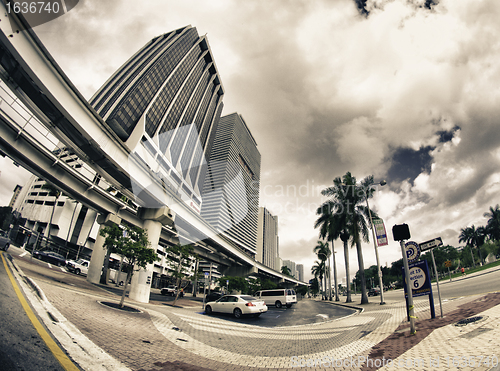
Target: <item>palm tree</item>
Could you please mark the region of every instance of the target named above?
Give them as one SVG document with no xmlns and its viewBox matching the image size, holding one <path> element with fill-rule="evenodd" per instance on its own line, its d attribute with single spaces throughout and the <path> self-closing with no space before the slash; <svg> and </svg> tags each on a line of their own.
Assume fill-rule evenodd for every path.
<svg viewBox="0 0 500 371">
<path fill-rule="evenodd" d="M 324 242 L 319 240 L 317 241 L 318 245 L 314 247 L 314 251 L 322 262 L 323 264 L 325 283 L 325 299 L 327 299 L 326 296 L 326 291 L 328 286 L 327 283 L 327 277 L 328 279 L 329 275 L 327 272 L 327 268 L 326 261 L 327 261 L 329 257 L 331 252 L 330 251 L 328 243 L 324 243 Z M 331 288 L 329 288 L 329 289 L 331 293 Z"/>
<path fill-rule="evenodd" d="M 486 232 L 484 227 L 480 227 L 476 229 L 474 225 L 470 226 L 472 227 L 462 228 L 459 237 L 459 242 L 464 242 L 472 248 L 477 248 L 479 253 L 480 262 L 482 263 L 482 258 L 480 248 L 484 243 L 485 237 Z M 475 268 L 474 259 L 473 261 L 474 266 Z"/>
<path fill-rule="evenodd" d="M 489 235 L 490 239 L 496 241 L 500 241 L 500 206 L 497 204 L 494 209 L 493 207 L 488 208 L 491 210 L 483 215 L 488 218 L 489 218 L 487 222 L 486 229 L 487 234 Z"/>
<path fill-rule="evenodd" d="M 361 239 L 366 242 L 369 242 L 368 224 L 369 217 L 368 210 L 364 205 L 365 197 L 370 198 L 375 190 L 370 187 L 373 183 L 373 176 L 368 177 L 363 180 L 360 185 L 356 185 L 356 178 L 352 176 L 349 171 L 341 178 L 339 177 L 334 180 L 334 185 L 322 191 L 322 195 L 332 197 L 329 201 L 322 205 L 323 206 L 329 202 L 330 214 L 335 210 L 335 214 L 331 218 L 329 232 L 336 237 L 340 237 L 344 243 L 345 256 L 346 260 L 346 272 L 348 275 L 348 256 L 347 249 L 349 237 L 351 238 L 351 246 L 356 246 L 361 283 L 361 304 L 369 303 L 366 288 L 364 265 L 361 244 Z M 376 213 L 372 212 L 372 217 L 377 219 Z M 348 290 L 348 301 L 350 298 L 350 293 Z"/>
<path fill-rule="evenodd" d="M 320 290 L 323 283 L 324 265 L 324 261 L 320 261 L 322 260 L 318 261 L 315 261 L 315 264 L 312 266 L 311 271 L 311 272 L 317 280 L 319 277 L 320 286 Z M 324 295 L 324 290 L 322 290 L 323 292 Z"/>
<path fill-rule="evenodd" d="M 281 268 L 281 272 L 282 274 L 290 276 L 291 274 L 290 269 L 286 266 L 282 266 Z"/>
</svg>

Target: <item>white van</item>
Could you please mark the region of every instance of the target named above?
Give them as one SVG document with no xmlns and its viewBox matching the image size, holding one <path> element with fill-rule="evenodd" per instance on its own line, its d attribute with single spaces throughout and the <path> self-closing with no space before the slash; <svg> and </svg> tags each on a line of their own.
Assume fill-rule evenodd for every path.
<svg viewBox="0 0 500 371">
<path fill-rule="evenodd" d="M 266 305 L 273 305 L 280 309 L 284 304 L 288 309 L 295 303 L 297 303 L 297 299 L 295 291 L 292 289 L 275 289 L 271 290 L 265 290 L 257 291 L 253 296 L 257 298 L 265 301 Z"/>
</svg>

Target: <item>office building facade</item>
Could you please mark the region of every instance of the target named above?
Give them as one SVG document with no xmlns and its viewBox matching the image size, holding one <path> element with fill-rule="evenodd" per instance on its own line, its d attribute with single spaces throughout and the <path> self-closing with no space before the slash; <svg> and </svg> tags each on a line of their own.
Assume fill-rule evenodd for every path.
<svg viewBox="0 0 500 371">
<path fill-rule="evenodd" d="M 242 116 L 234 113 L 220 118 L 208 166 L 208 171 L 204 187 L 201 215 L 209 223 L 223 236 L 234 245 L 250 256 L 256 256 L 259 203 L 260 175 L 261 156 L 256 143 Z"/>
<path fill-rule="evenodd" d="M 296 278 L 297 278 L 296 273 L 296 263 L 292 261 L 288 260 L 283 260 L 282 262 L 283 266 L 286 266 L 289 270 L 290 271 L 290 275 Z"/>
<path fill-rule="evenodd" d="M 276 259 L 278 256 L 279 239 L 278 234 L 278 217 L 272 215 L 265 207 L 259 208 L 258 223 L 257 251 L 256 260 L 266 266 L 279 271 L 281 267 L 276 267 Z"/>
<path fill-rule="evenodd" d="M 175 189 L 189 205 L 199 213 L 201 209 L 201 198 L 207 167 L 207 159 L 210 154 L 218 123 L 223 107 L 224 92 L 206 36 L 199 36 L 195 27 L 188 26 L 154 38 L 126 62 L 96 93 L 89 102 L 109 126 L 131 151 L 137 153 L 155 173 L 165 180 L 168 186 Z"/>
<path fill-rule="evenodd" d="M 304 268 L 303 264 L 297 264 L 296 267 L 296 271 L 297 275 L 296 278 L 300 281 L 305 282 L 304 279 Z"/>
</svg>

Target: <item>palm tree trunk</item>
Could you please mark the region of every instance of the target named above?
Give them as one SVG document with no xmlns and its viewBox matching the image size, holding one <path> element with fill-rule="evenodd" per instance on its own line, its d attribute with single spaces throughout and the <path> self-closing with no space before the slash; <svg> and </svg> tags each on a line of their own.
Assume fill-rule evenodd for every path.
<svg viewBox="0 0 500 371">
<path fill-rule="evenodd" d="M 356 240 L 356 246 L 358 259 L 358 263 L 360 275 L 361 285 L 361 304 L 369 304 L 366 288 L 365 275 L 363 258 L 361 244 L 358 236 Z"/>
<path fill-rule="evenodd" d="M 335 256 L 335 252 L 333 246 L 333 240 L 332 243 L 332 254 L 334 273 L 334 283 L 335 297 L 335 301 L 339 301 L 340 300 L 338 294 L 338 286 L 337 273 Z"/>
<path fill-rule="evenodd" d="M 332 301 L 332 289 L 331 274 L 331 270 L 330 259 L 327 258 L 328 264 L 328 284 L 329 300 Z"/>
<path fill-rule="evenodd" d="M 343 241 L 344 245 L 344 254 L 345 262 L 346 274 L 347 294 L 346 303 L 348 303 L 352 302 L 351 296 L 350 283 L 350 273 L 349 254 L 349 250 L 348 241 L 346 240 L 347 241 Z"/>
</svg>

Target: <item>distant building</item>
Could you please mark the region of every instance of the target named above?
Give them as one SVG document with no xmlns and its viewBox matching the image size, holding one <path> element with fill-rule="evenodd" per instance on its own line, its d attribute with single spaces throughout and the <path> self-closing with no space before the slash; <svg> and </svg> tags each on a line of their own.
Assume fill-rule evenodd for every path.
<svg viewBox="0 0 500 371">
<path fill-rule="evenodd" d="M 283 260 L 282 262 L 282 266 L 284 266 L 288 267 L 289 271 L 290 271 L 290 275 L 296 278 L 297 278 L 296 273 L 296 266 L 295 262 L 288 260 Z"/>
<path fill-rule="evenodd" d="M 13 208 L 16 201 L 23 187 L 19 185 L 16 185 L 15 189 L 14 187 L 13 195 L 10 202 L 9 203 L 8 207 L 9 207 Z"/>
<path fill-rule="evenodd" d="M 272 215 L 265 207 L 259 208 L 258 223 L 257 249 L 256 260 L 264 265 L 273 269 L 276 269 L 276 259 L 278 256 L 278 247 L 279 243 L 278 234 L 278 217 Z M 279 271 L 279 266 L 277 270 Z"/>
<path fill-rule="evenodd" d="M 303 264 L 297 264 L 296 267 L 297 276 L 296 277 L 298 280 L 304 282 L 304 268 Z"/>
<path fill-rule="evenodd" d="M 245 253 L 251 256 L 256 256 L 259 200 L 261 156 L 256 143 L 246 123 L 241 115 L 234 113 L 220 118 L 208 166 L 208 171 L 204 187 L 201 215 L 209 223 L 227 240 Z"/>
</svg>

